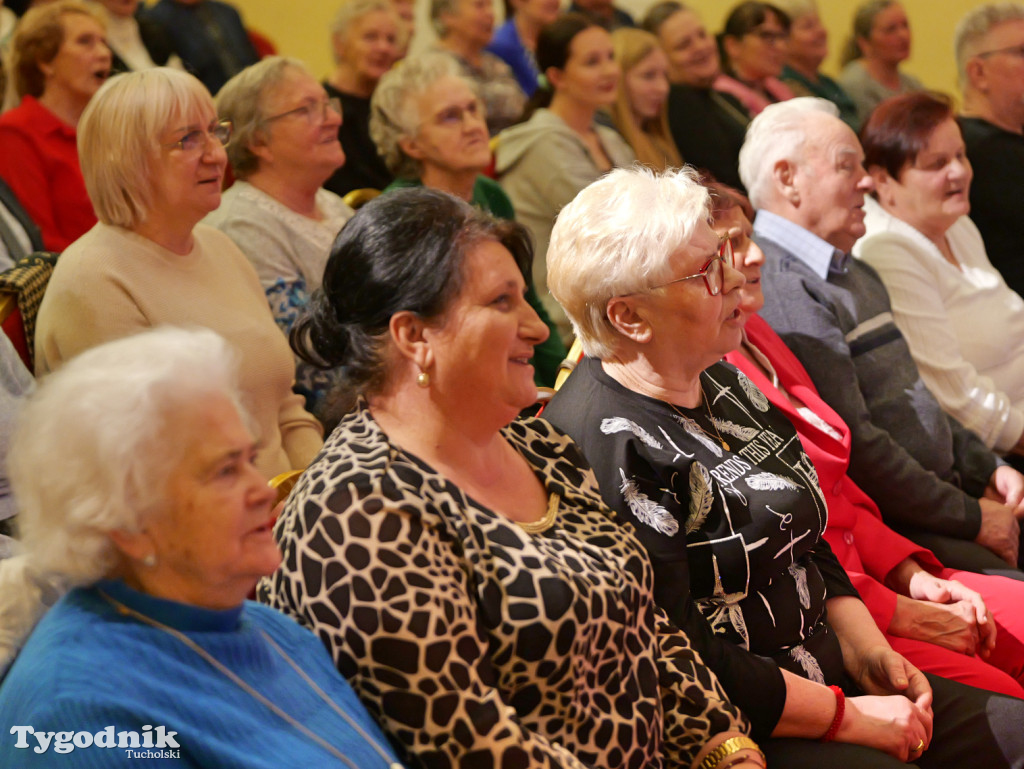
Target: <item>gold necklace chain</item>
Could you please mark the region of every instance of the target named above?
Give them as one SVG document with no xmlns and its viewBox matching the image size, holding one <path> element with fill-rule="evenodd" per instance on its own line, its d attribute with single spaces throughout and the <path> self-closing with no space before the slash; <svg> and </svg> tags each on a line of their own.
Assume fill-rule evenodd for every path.
<svg viewBox="0 0 1024 769">
<path fill-rule="evenodd" d="M 676 413 L 685 418 L 690 420 L 702 432 L 710 438 L 717 438 L 722 447 L 726 451 L 730 451 L 730 446 L 722 437 L 715 423 L 706 394 L 704 390 L 702 382 L 698 379 L 698 383 L 701 391 L 702 398 L 702 402 L 708 415 L 710 423 L 715 432 L 714 436 L 706 430 L 696 421 L 691 419 L 676 406 L 669 401 L 668 404 Z"/>
<path fill-rule="evenodd" d="M 552 492 L 549 497 L 547 510 L 544 516 L 540 520 L 529 522 L 516 522 L 523 530 L 530 534 L 534 534 L 541 533 L 552 527 L 557 516 L 560 502 L 560 494 Z"/>
<path fill-rule="evenodd" d="M 282 709 L 250 685 L 208 652 L 183 633 L 129 607 L 98 589 L 98 593 L 120 613 L 150 625 L 171 635 L 196 653 L 240 688 L 299 731 L 340 760 L 352 769 L 361 769 L 332 745 Z M 403 769 L 400 763 L 394 762 L 373 738 L 350 716 L 346 713 L 303 671 L 264 630 L 259 629 L 263 638 L 299 675 L 314 692 L 325 702 L 378 753 L 390 769 Z"/>
</svg>

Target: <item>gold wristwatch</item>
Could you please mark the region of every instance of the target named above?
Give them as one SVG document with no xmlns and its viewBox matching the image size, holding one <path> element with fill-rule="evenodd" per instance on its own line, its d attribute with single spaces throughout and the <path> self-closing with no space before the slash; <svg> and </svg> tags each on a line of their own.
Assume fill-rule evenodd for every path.
<svg viewBox="0 0 1024 769">
<path fill-rule="evenodd" d="M 745 749 L 750 749 L 756 751 L 761 757 L 763 762 L 765 759 L 764 754 L 753 740 L 746 736 L 737 736 L 728 739 L 712 750 L 703 760 L 700 765 L 699 769 L 715 769 L 724 758 Z"/>
</svg>

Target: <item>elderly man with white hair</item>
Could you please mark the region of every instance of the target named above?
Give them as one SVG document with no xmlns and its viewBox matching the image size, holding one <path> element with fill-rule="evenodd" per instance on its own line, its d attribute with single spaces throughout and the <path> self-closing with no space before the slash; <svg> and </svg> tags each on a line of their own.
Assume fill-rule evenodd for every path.
<svg viewBox="0 0 1024 769">
<path fill-rule="evenodd" d="M 906 343 L 893 321 L 888 294 L 876 273 L 864 263 L 849 257 L 850 248 L 865 233 L 863 203 L 874 184 L 863 166 L 863 151 L 853 131 L 838 119 L 836 107 L 823 99 L 802 98 L 770 106 L 752 122 L 740 155 L 740 174 L 758 211 L 753 234 L 767 257 L 762 277 L 766 303 L 761 313 L 805 366 L 823 397 L 851 428 L 850 477 L 874 499 L 887 523 L 957 568 L 1024 579 L 1017 567 L 1024 477 L 998 460 L 977 437 L 947 416 L 921 380 Z"/>
<path fill-rule="evenodd" d="M 1020 180 L 1024 174 L 1024 4 L 1006 2 L 987 4 L 974 9 L 962 19 L 955 32 L 955 49 L 963 100 L 960 124 L 969 159 L 974 169 L 974 178 L 970 191 L 971 217 L 982 234 L 990 260 L 1014 291 L 1024 294 L 1024 262 L 1021 258 L 1021 244 L 1024 240 L 1024 221 L 1020 216 L 1019 201 L 1024 188 Z"/>
</svg>

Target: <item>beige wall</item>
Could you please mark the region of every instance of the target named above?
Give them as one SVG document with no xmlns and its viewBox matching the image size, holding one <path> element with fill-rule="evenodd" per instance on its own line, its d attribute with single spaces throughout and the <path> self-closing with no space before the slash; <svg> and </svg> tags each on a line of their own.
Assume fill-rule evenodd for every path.
<svg viewBox="0 0 1024 769">
<path fill-rule="evenodd" d="M 274 40 L 283 54 L 295 56 L 306 61 L 318 76 L 327 74 L 331 66 L 327 26 L 340 0 L 233 0 L 249 24 Z M 978 0 L 902 0 L 911 20 L 914 37 L 914 54 L 905 67 L 908 72 L 920 78 L 927 86 L 952 93 L 956 92 L 955 69 L 952 51 L 952 36 L 956 23 L 966 11 L 981 4 Z M 830 32 L 833 55 L 824 70 L 834 73 L 838 67 L 838 52 L 846 37 L 856 0 L 818 0 L 825 23 Z M 712 32 L 719 27 L 732 4 L 718 0 L 687 0 L 688 4 L 700 11 Z M 651 0 L 619 0 L 626 9 L 640 14 L 651 4 Z M 418 0 L 420 17 L 423 18 L 427 0 Z"/>
</svg>

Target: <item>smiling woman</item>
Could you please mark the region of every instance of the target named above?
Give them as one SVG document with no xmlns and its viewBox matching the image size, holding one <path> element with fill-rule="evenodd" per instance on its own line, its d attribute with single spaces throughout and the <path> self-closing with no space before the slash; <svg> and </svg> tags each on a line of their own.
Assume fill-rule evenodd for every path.
<svg viewBox="0 0 1024 769">
<path fill-rule="evenodd" d="M 924 382 L 946 411 L 1000 453 L 1024 454 L 1024 300 L 1008 286 L 989 261 L 981 235 L 969 217 L 969 193 L 973 175 L 961 133 L 948 100 L 926 93 L 913 93 L 885 101 L 875 111 L 862 131 L 867 166 L 875 181 L 877 202 L 868 203 L 867 232 L 853 251 L 878 271 L 890 295 L 894 319 L 907 341 Z M 977 334 L 980 327 L 998 329 L 990 334 Z"/>
<path fill-rule="evenodd" d="M 256 270 L 279 327 L 287 334 L 309 296 L 320 284 L 332 240 L 353 212 L 338 195 L 320 186 L 347 160 L 337 136 L 342 119 L 338 98 L 330 97 L 299 60 L 270 56 L 233 77 L 219 92 L 216 101 L 220 115 L 234 124 L 236 134 L 226 150 L 237 180 L 224 194 L 221 205 L 203 221 L 227 234 L 244 253 Z M 317 370 L 299 362 L 296 373 L 296 390 L 304 394 L 308 408 L 321 420 L 327 419 L 328 395 L 335 381 L 331 373 Z"/>
<path fill-rule="evenodd" d="M 76 144 L 76 127 L 86 105 L 109 74 L 112 56 L 106 44 L 104 23 L 94 7 L 76 0 L 60 0 L 28 11 L 20 23 L 12 45 L 12 68 L 16 92 L 22 98 L 19 106 L 0 116 L 0 173 L 42 233 L 45 248 L 60 252 L 95 223 L 96 218 L 85 189 Z"/>
<path fill-rule="evenodd" d="M 234 243 L 222 233 L 196 223 L 219 205 L 226 158 L 223 142 L 231 133 L 217 118 L 212 99 L 197 78 L 176 70 L 158 68 L 112 77 L 90 104 L 82 118 L 80 141 L 85 182 L 101 223 L 67 249 L 55 270 L 39 311 L 36 339 L 36 372 L 45 373 L 95 345 L 161 324 L 200 326 L 218 331 L 242 353 L 242 382 L 259 434 L 258 466 L 269 475 L 305 466 L 322 444 L 320 424 L 302 408 L 302 397 L 291 392 L 295 368 L 284 337 L 275 326 L 256 273 Z"/>
<path fill-rule="evenodd" d="M 322 290 L 292 335 L 297 348 L 311 359 L 341 367 L 347 374 L 350 410 L 293 491 L 275 531 L 285 557 L 279 570 L 260 586 L 259 597 L 319 633 L 338 664 L 410 764 L 450 769 L 469 766 L 549 766 L 570 769 L 599 766 L 695 767 L 721 743 L 721 756 L 758 757 L 742 716 L 724 699 L 715 678 L 652 603 L 649 564 L 633 535 L 614 524 L 572 442 L 539 419 L 511 422 L 536 394 L 528 358 L 548 332 L 523 298 L 532 252 L 523 226 L 493 218 L 446 194 L 430 189 L 405 189 L 382 195 L 359 210 L 336 240 Z M 707 226 L 708 248 L 717 243 Z"/>
</svg>

